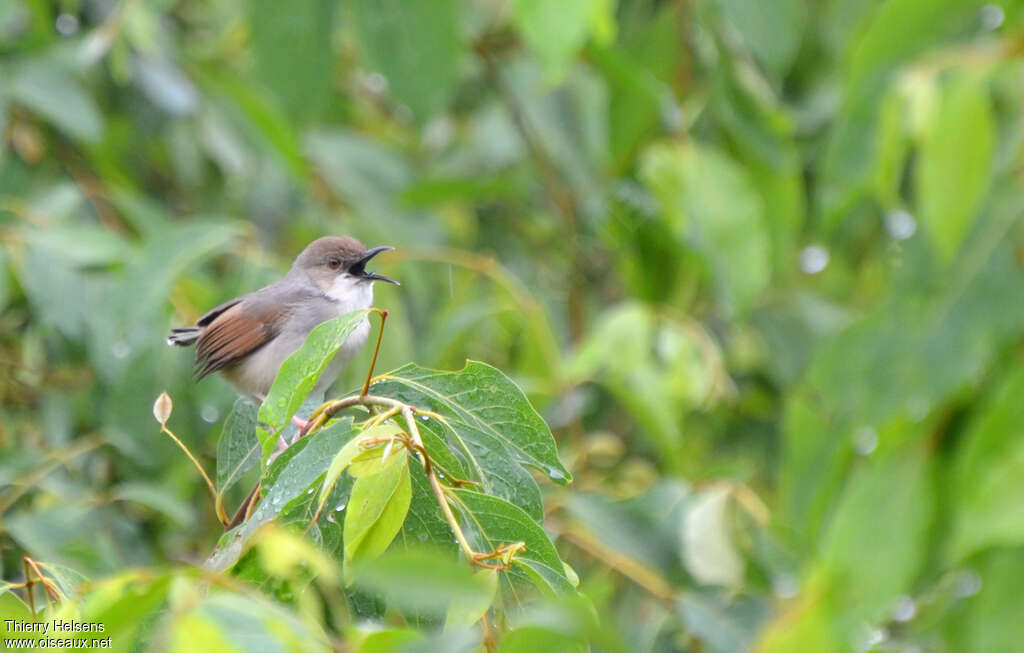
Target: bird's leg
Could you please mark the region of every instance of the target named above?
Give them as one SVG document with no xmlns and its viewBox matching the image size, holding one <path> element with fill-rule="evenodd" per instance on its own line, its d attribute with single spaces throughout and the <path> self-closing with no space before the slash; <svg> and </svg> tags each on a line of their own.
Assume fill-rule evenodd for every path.
<svg viewBox="0 0 1024 653">
<path fill-rule="evenodd" d="M 283 434 L 279 439 L 275 456 L 297 440 L 299 434 L 305 430 L 308 424 L 308 420 L 304 420 L 297 415 L 293 415 L 290 422 L 295 426 L 297 430 L 295 435 L 290 442 Z M 261 404 L 266 400 L 266 396 L 260 393 L 254 393 L 255 398 L 259 400 Z"/>
</svg>

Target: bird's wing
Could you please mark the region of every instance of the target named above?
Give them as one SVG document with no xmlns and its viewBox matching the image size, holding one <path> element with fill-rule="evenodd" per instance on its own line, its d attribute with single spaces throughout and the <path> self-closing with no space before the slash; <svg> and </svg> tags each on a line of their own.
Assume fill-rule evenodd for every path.
<svg viewBox="0 0 1024 653">
<path fill-rule="evenodd" d="M 237 299 L 219 306 L 202 317 L 197 323 L 205 328 L 196 343 L 196 354 L 195 371 L 198 379 L 234 363 L 266 344 L 276 336 L 289 308 L 285 305 L 268 305 L 263 302 Z"/>
</svg>

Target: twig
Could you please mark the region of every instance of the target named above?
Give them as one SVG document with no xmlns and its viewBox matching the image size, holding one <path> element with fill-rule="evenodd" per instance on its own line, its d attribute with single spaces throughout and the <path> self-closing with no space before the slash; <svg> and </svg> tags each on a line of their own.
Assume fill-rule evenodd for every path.
<svg viewBox="0 0 1024 653">
<path fill-rule="evenodd" d="M 370 309 L 379 313 L 381 317 L 381 322 L 375 347 L 370 365 L 367 373 L 366 380 L 362 389 L 361 396 L 366 396 L 368 392 L 380 349 L 385 325 L 388 315 L 388 311 L 380 309 Z"/>
<path fill-rule="evenodd" d="M 198 470 L 204 479 L 207 485 L 215 505 L 218 519 L 222 524 L 226 525 L 229 521 L 224 511 L 222 502 L 218 500 L 218 496 L 215 485 L 201 464 L 195 457 L 186 445 L 171 431 L 165 425 L 161 425 L 161 432 L 167 435 L 182 449 Z"/>
</svg>

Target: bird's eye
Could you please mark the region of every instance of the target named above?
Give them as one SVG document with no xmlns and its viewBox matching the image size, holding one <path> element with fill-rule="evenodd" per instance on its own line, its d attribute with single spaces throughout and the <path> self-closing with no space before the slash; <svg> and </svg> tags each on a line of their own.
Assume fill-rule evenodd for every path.
<svg viewBox="0 0 1024 653">
<path fill-rule="evenodd" d="M 335 257 L 333 257 L 328 259 L 327 264 L 330 269 L 335 270 L 339 269 L 341 265 L 341 260 Z"/>
</svg>

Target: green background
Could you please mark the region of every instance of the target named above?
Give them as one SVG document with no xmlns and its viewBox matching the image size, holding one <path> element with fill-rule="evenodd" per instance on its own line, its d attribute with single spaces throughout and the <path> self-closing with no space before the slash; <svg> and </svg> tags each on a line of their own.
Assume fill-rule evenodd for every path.
<svg viewBox="0 0 1024 653">
<path fill-rule="evenodd" d="M 376 305 L 390 310 L 378 371 L 406 364 L 456 369 L 468 358 L 489 362 L 514 378 L 550 423 L 574 484 L 545 487 L 546 527 L 599 615 L 589 631 L 525 625 L 501 643 L 504 650 L 532 650 L 584 639 L 597 650 L 672 651 L 1011 651 L 1024 642 L 1024 353 L 1024 187 L 1022 181 L 1024 19 L 1020 3 L 953 0 L 381 0 L 207 1 L 2 0 L 0 4 L 0 555 L 4 579 L 19 580 L 23 554 L 99 580 L 131 567 L 159 571 L 202 561 L 222 531 L 194 468 L 153 423 L 152 401 L 164 389 L 175 399 L 171 428 L 212 468 L 221 426 L 236 396 L 220 379 L 191 383 L 191 353 L 164 346 L 165 333 L 221 301 L 275 280 L 310 239 L 339 233 L 398 248 L 373 264 L 403 286 L 378 285 Z M 358 386 L 369 361 L 369 347 L 339 381 L 339 391 Z M 278 594 L 278 608 L 303 612 Z"/>
</svg>

